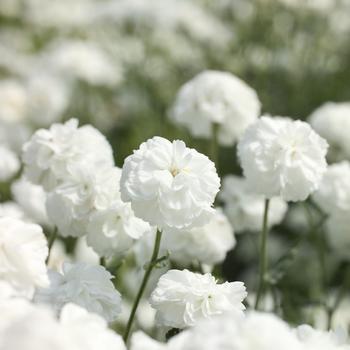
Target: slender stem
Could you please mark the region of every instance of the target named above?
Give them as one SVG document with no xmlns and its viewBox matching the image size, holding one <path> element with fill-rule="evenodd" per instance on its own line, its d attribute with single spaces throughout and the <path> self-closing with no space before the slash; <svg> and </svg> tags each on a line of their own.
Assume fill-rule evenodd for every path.
<svg viewBox="0 0 350 350">
<path fill-rule="evenodd" d="M 99 260 L 99 264 L 104 267 L 106 267 L 106 261 L 105 257 L 100 257 Z"/>
<path fill-rule="evenodd" d="M 255 309 L 258 310 L 260 301 L 262 296 L 265 291 L 266 285 L 266 275 L 268 268 L 268 259 L 267 248 L 268 226 L 268 219 L 269 203 L 269 199 L 266 199 L 265 201 L 263 221 L 262 225 L 262 229 L 260 239 L 260 254 L 259 277 L 259 283 L 257 295 L 255 305 Z"/>
<path fill-rule="evenodd" d="M 139 304 L 148 282 L 149 278 L 154 267 L 156 263 L 158 257 L 160 246 L 162 232 L 158 229 L 155 240 L 154 247 L 150 263 L 148 265 L 140 287 L 133 305 L 129 318 L 123 338 L 125 342 L 126 343 L 127 343 L 132 326 L 136 313 Z"/>
<path fill-rule="evenodd" d="M 56 226 L 55 226 L 53 230 L 49 236 L 48 241 L 48 255 L 46 259 L 46 263 L 48 263 L 50 257 L 51 249 L 55 240 L 57 236 L 58 230 Z"/>
<path fill-rule="evenodd" d="M 210 155 L 211 159 L 215 164 L 215 165 L 218 170 L 219 166 L 218 161 L 219 161 L 218 156 L 218 134 L 219 124 L 213 122 L 211 132 L 212 130 L 210 149 Z"/>
</svg>

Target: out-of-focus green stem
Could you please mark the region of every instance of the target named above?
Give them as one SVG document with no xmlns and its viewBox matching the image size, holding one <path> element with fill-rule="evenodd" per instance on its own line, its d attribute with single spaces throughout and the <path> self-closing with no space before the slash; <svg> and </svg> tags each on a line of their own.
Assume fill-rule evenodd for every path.
<svg viewBox="0 0 350 350">
<path fill-rule="evenodd" d="M 212 126 L 212 131 L 210 149 L 210 156 L 212 161 L 214 162 L 217 169 L 219 168 L 219 163 L 218 165 L 219 159 L 219 153 L 218 155 L 219 150 L 218 141 L 218 136 L 219 124 L 215 123 L 213 123 Z"/>
<path fill-rule="evenodd" d="M 263 221 L 262 225 L 262 229 L 260 237 L 260 254 L 259 259 L 260 257 L 259 270 L 259 282 L 256 300 L 255 305 L 255 309 L 258 310 L 260 301 L 265 291 L 266 287 L 266 276 L 268 269 L 268 255 L 267 250 L 268 228 L 268 219 L 269 203 L 269 199 L 266 199 L 265 201 Z"/>
</svg>

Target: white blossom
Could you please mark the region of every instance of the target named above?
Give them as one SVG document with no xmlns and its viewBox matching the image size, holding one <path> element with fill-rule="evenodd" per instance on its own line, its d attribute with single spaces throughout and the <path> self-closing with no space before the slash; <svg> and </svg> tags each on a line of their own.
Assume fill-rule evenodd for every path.
<svg viewBox="0 0 350 350">
<path fill-rule="evenodd" d="M 319 205 L 324 212 L 328 214 L 335 211 L 340 210 L 350 210 L 350 162 L 346 161 L 341 162 L 333 164 L 328 167 L 327 171 L 322 180 L 319 190 L 314 193 L 313 196 L 314 201 Z"/>
<path fill-rule="evenodd" d="M 51 226 L 47 215 L 45 204 L 46 200 L 46 195 L 42 187 L 38 185 L 35 185 L 28 181 L 25 177 L 22 177 L 18 180 L 17 180 L 11 184 L 11 192 L 14 199 L 26 214 L 29 217 L 35 222 L 45 226 Z"/>
<path fill-rule="evenodd" d="M 89 125 L 78 128 L 78 120 L 72 119 L 63 124 L 54 124 L 48 129 L 40 129 L 34 133 L 30 140 L 23 146 L 23 161 L 25 165 L 25 174 L 29 180 L 35 184 L 41 185 L 47 190 L 51 190 L 70 176 L 70 171 L 72 167 L 83 161 L 90 164 L 90 167 L 113 166 L 114 162 L 111 147 L 103 135 L 96 129 Z"/>
<path fill-rule="evenodd" d="M 183 142 L 177 140 L 172 142 L 160 137 L 155 137 L 145 142 L 125 160 L 122 171 L 121 184 L 121 196 L 123 201 L 130 202 L 136 216 L 160 228 L 170 227 L 179 229 L 193 227 L 202 225 L 209 221 L 213 210 L 212 206 L 215 196 L 219 189 L 220 183 L 214 164 L 205 156 L 193 149 L 187 148 Z"/>
<path fill-rule="evenodd" d="M 9 180 L 16 175 L 20 168 L 20 162 L 16 154 L 11 150 L 5 146 L 0 144 L 0 160 L 1 158 L 0 167 L 0 182 L 4 182 Z"/>
<path fill-rule="evenodd" d="M 25 118 L 27 105 L 28 101 L 27 96 L 27 92 L 24 86 L 20 82 L 13 80 L 7 79 L 9 80 L 2 80 L 0 83 L 0 120 L 8 122 L 20 122 Z"/>
<path fill-rule="evenodd" d="M 295 330 L 299 340 L 304 344 L 306 350 L 349 350 L 350 346 L 347 344 L 345 335 L 340 333 L 332 332 L 333 331 L 328 332 L 317 330 L 308 325 L 302 325 Z"/>
<path fill-rule="evenodd" d="M 79 263 L 75 264 L 65 263 L 62 268 L 62 273 L 51 271 L 49 272 L 50 284 L 49 288 L 39 289 L 34 297 L 37 302 L 50 304 L 56 311 L 60 311 L 64 305 L 71 302 L 81 306 L 87 310 L 98 314 L 103 317 L 109 322 L 115 320 L 121 311 L 121 297 L 111 281 L 112 276 L 104 267 L 96 265 L 90 265 L 83 263 Z"/>
<path fill-rule="evenodd" d="M 350 128 L 350 103 L 348 102 L 338 103 L 328 102 L 318 108 L 309 116 L 308 121 L 317 133 L 328 141 L 330 148 L 329 155 L 331 159 L 338 160 L 343 160 L 344 158 L 350 160 L 350 141 L 348 135 L 348 131 Z"/>
<path fill-rule="evenodd" d="M 27 223 L 14 218 L 4 217 L 0 219 L 0 278 L 10 284 L 16 291 L 18 295 L 31 298 L 34 292 L 34 287 L 45 287 L 49 284 L 45 260 L 48 254 L 48 249 L 46 240 L 41 227 L 35 224 Z"/>
<path fill-rule="evenodd" d="M 118 188 L 119 174 L 119 169 L 114 167 L 100 168 L 96 169 L 91 167 L 89 163 L 81 163 L 76 166 L 72 166 L 70 170 L 70 176 L 52 191 L 48 194 L 46 206 L 48 215 L 53 224 L 57 225 L 60 236 L 81 236 L 87 233 L 87 227 L 90 217 L 95 210 L 104 210 L 109 208 L 114 199 L 119 196 Z"/>
<path fill-rule="evenodd" d="M 80 350 L 98 350 L 103 349 L 126 350 L 125 345 L 121 337 L 114 331 L 108 328 L 108 324 L 104 319 L 97 315 L 92 313 L 89 313 L 84 309 L 74 304 L 69 303 L 64 306 L 60 315 L 60 324 L 64 331 L 64 335 L 69 338 L 76 348 Z"/>
<path fill-rule="evenodd" d="M 103 85 L 112 86 L 117 84 L 122 80 L 123 74 L 120 65 L 116 63 L 116 59 L 108 56 L 108 54 L 100 47 L 94 43 L 86 41 L 73 40 L 71 41 L 63 41 L 51 46 L 53 46 L 48 55 L 48 60 L 52 69 L 63 74 L 68 78 L 75 77 L 75 78 L 86 82 L 92 85 Z"/>
<path fill-rule="evenodd" d="M 25 221 L 31 221 L 22 209 L 17 203 L 10 201 L 6 201 L 8 202 L 4 202 L 0 203 L 0 217 L 4 217 L 18 219 Z"/>
<path fill-rule="evenodd" d="M 293 121 L 288 118 L 273 118 L 264 116 L 246 130 L 238 145 L 238 153 L 245 177 L 253 190 L 269 198 L 280 196 L 287 201 L 303 201 L 313 192 L 318 189 L 327 166 L 325 158 L 327 151 L 327 142 L 314 132 L 308 124 L 299 120 Z"/>
<path fill-rule="evenodd" d="M 173 121 L 188 128 L 193 135 L 201 137 L 210 138 L 212 134 L 213 123 L 219 124 L 218 137 L 220 143 L 224 145 L 231 145 L 238 141 L 239 138 L 248 126 L 254 122 L 258 117 L 260 112 L 260 103 L 255 91 L 244 82 L 230 73 L 217 71 L 204 71 L 188 82 L 180 89 L 171 112 L 171 117 Z"/>
<path fill-rule="evenodd" d="M 247 294 L 243 282 L 226 282 L 222 284 L 218 284 L 213 276 L 209 274 L 202 275 L 185 270 L 181 271 L 177 270 L 170 270 L 160 278 L 156 288 L 153 292 L 150 299 L 151 304 L 157 311 L 157 319 L 160 324 L 176 328 L 184 328 L 190 326 L 194 326 L 199 320 L 219 315 L 228 312 L 234 312 L 238 315 L 243 315 L 244 306 L 242 302 Z"/>
<path fill-rule="evenodd" d="M 168 250 L 170 253 L 170 259 L 181 266 L 188 266 L 193 262 L 199 262 L 203 264 L 213 265 L 221 262 L 225 259 L 227 252 L 235 246 L 236 242 L 233 228 L 226 217 L 220 209 L 216 209 L 211 221 L 207 224 L 201 227 L 193 228 L 189 230 L 183 230 L 169 229 L 164 231 L 161 245 L 163 250 Z"/>
<path fill-rule="evenodd" d="M 232 175 L 226 175 L 222 182 L 222 188 L 219 194 L 219 198 L 224 202 L 224 211 L 234 227 L 236 232 L 239 233 L 245 231 L 259 232 L 261 229 L 264 212 L 264 196 L 254 193 L 245 178 Z M 274 197 L 270 201 L 268 217 L 268 225 L 271 227 L 280 223 L 283 219 L 287 211 L 287 203 L 282 199 L 278 197 Z"/>
</svg>

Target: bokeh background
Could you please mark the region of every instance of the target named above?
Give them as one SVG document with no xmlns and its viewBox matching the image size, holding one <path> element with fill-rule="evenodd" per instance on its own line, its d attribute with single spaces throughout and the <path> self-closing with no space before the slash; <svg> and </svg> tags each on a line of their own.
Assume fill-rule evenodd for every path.
<svg viewBox="0 0 350 350">
<path fill-rule="evenodd" d="M 187 81 L 203 70 L 212 69 L 231 72 L 245 81 L 258 92 L 264 113 L 304 119 L 325 101 L 350 101 L 350 0 L 67 0 L 0 0 L 0 121 L 7 129 L 0 138 L 11 137 L 18 145 L 35 130 L 74 117 L 79 119 L 81 124 L 91 123 L 106 135 L 114 148 L 117 166 L 122 166 L 124 159 L 147 138 L 158 135 L 171 139 L 179 138 L 202 153 L 210 154 L 207 140 L 195 139 L 187 131 L 169 121 L 168 114 L 178 89 Z M 327 256 L 327 247 L 313 249 L 321 244 L 318 236 L 310 234 L 307 219 L 316 220 L 318 215 L 293 205 L 284 222 L 274 229 L 271 240 L 271 260 L 276 262 L 276 283 L 284 295 L 282 308 L 285 318 L 292 322 L 305 321 L 307 316 L 303 305 L 319 305 L 323 288 L 320 284 L 324 270 L 320 250 Z M 228 257 L 220 273 L 229 279 L 243 279 L 248 285 L 255 273 L 257 235 L 249 234 L 238 237 L 239 245 Z M 234 147 L 220 147 L 218 169 L 221 176 L 232 173 L 241 174 Z M 332 288 L 344 283 L 345 263 L 329 256 L 326 262 L 329 277 L 325 283 Z M 10 192 L 2 184 L 2 201 L 10 199 Z"/>
</svg>

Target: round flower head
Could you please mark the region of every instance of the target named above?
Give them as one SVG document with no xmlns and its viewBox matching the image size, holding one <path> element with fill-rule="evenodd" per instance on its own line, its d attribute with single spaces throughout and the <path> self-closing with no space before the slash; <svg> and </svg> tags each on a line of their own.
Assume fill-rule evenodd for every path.
<svg viewBox="0 0 350 350">
<path fill-rule="evenodd" d="M 119 169 L 114 167 L 110 167 L 106 168 L 102 167 L 97 169 L 89 167 L 89 164 L 82 163 L 71 167 L 71 176 L 66 179 L 63 183 L 55 188 L 52 192 L 48 194 L 46 206 L 49 218 L 58 228 L 60 235 L 65 236 L 81 236 L 86 234 L 87 226 L 91 215 L 97 210 L 103 210 L 109 208 L 114 199 L 120 196 L 118 191 Z"/>
<path fill-rule="evenodd" d="M 196 261 L 204 264 L 213 265 L 221 262 L 225 259 L 227 252 L 235 246 L 236 242 L 233 228 L 226 217 L 220 209 L 216 209 L 211 221 L 206 225 L 188 230 L 169 229 L 164 231 L 161 245 L 162 249 L 170 252 L 170 259 L 175 262 L 180 266 L 189 266 L 192 262 Z"/>
<path fill-rule="evenodd" d="M 176 328 L 184 328 L 189 326 L 193 326 L 200 320 L 222 314 L 226 312 L 233 312 L 239 315 L 243 315 L 244 306 L 242 302 L 247 295 L 245 287 L 242 282 L 226 282 L 223 284 L 217 284 L 215 278 L 210 274 L 203 275 L 185 270 L 181 271 L 177 270 L 170 270 L 160 278 L 156 288 L 153 292 L 150 299 L 151 304 L 157 311 L 157 319 L 160 324 Z"/>
<path fill-rule="evenodd" d="M 327 152 L 327 142 L 314 132 L 308 124 L 299 120 L 293 121 L 288 118 L 273 118 L 265 116 L 249 127 L 238 144 L 238 154 L 245 177 L 253 190 L 269 198 L 280 196 L 287 201 L 303 201 L 313 192 L 317 190 L 327 167 L 325 156 Z"/>
<path fill-rule="evenodd" d="M 30 224 L 14 218 L 0 218 L 0 259 L 1 263 L 0 270 L 0 279 L 8 282 L 16 291 L 18 295 L 31 298 L 35 287 L 45 287 L 49 284 L 45 260 L 48 254 L 48 249 L 46 240 L 41 227 L 35 224 Z"/>
<path fill-rule="evenodd" d="M 224 211 L 234 227 L 236 232 L 239 233 L 245 231 L 259 232 L 261 229 L 261 224 L 263 219 L 264 209 L 264 197 L 253 192 L 245 178 L 232 175 L 228 175 L 223 180 L 222 188 L 219 194 L 219 198 L 224 202 Z M 279 224 L 283 219 L 287 211 L 287 203 L 279 197 L 275 197 L 271 199 L 269 209 L 269 218 L 268 223 L 270 227 Z"/>
<path fill-rule="evenodd" d="M 184 142 L 177 140 L 172 142 L 160 137 L 154 137 L 144 143 L 126 159 L 122 170 L 121 183 L 121 197 L 123 201 L 130 202 L 136 216 L 161 229 L 168 227 L 179 229 L 200 226 L 209 221 L 214 210 L 211 206 L 219 189 L 220 183 L 214 164 L 205 156 L 193 149 L 187 148 Z"/>
<path fill-rule="evenodd" d="M 27 178 L 35 184 L 42 185 L 48 192 L 70 176 L 70 172 L 72 167 L 83 161 L 89 164 L 91 168 L 98 168 L 102 166 L 114 166 L 112 150 L 109 144 L 103 135 L 96 129 L 89 125 L 78 128 L 78 120 L 72 119 L 63 124 L 54 124 L 48 129 L 40 129 L 34 133 L 30 140 L 23 146 L 23 161 L 25 165 L 24 171 Z"/>
<path fill-rule="evenodd" d="M 325 175 L 320 185 L 319 190 L 314 193 L 313 196 L 314 201 L 318 204 L 325 213 L 329 214 L 334 211 L 341 210 L 350 210 L 350 162 L 344 161 L 339 163 L 333 164 L 329 166 Z"/>
<path fill-rule="evenodd" d="M 109 280 L 113 277 L 104 267 L 97 265 L 97 266 L 80 263 L 75 264 L 65 263 L 62 269 L 62 274 L 53 271 L 49 272 L 50 284 L 49 288 L 38 290 L 35 296 L 36 301 L 50 304 L 56 311 L 60 311 L 65 304 L 72 302 L 83 307 L 87 310 L 98 314 L 103 317 L 108 321 L 114 321 L 121 311 L 121 297 L 118 291 L 114 288 L 113 283 Z"/>
<path fill-rule="evenodd" d="M 230 73 L 217 71 L 206 71 L 201 73 L 183 86 L 178 93 L 170 115 L 173 121 L 188 128 L 193 135 L 206 138 L 210 138 L 212 133 L 212 127 L 213 123 L 220 124 L 219 129 L 218 136 L 220 144 L 227 145 L 231 145 L 235 143 L 247 127 L 258 118 L 260 111 L 260 103 L 258 98 L 256 92 L 240 79 Z"/>
<path fill-rule="evenodd" d="M 317 133 L 327 140 L 330 146 L 329 157 L 334 160 L 350 159 L 350 142 L 348 130 L 350 130 L 350 102 L 342 103 L 335 103 L 329 102 L 324 104 L 313 112 L 308 119 L 309 122 Z"/>
</svg>

